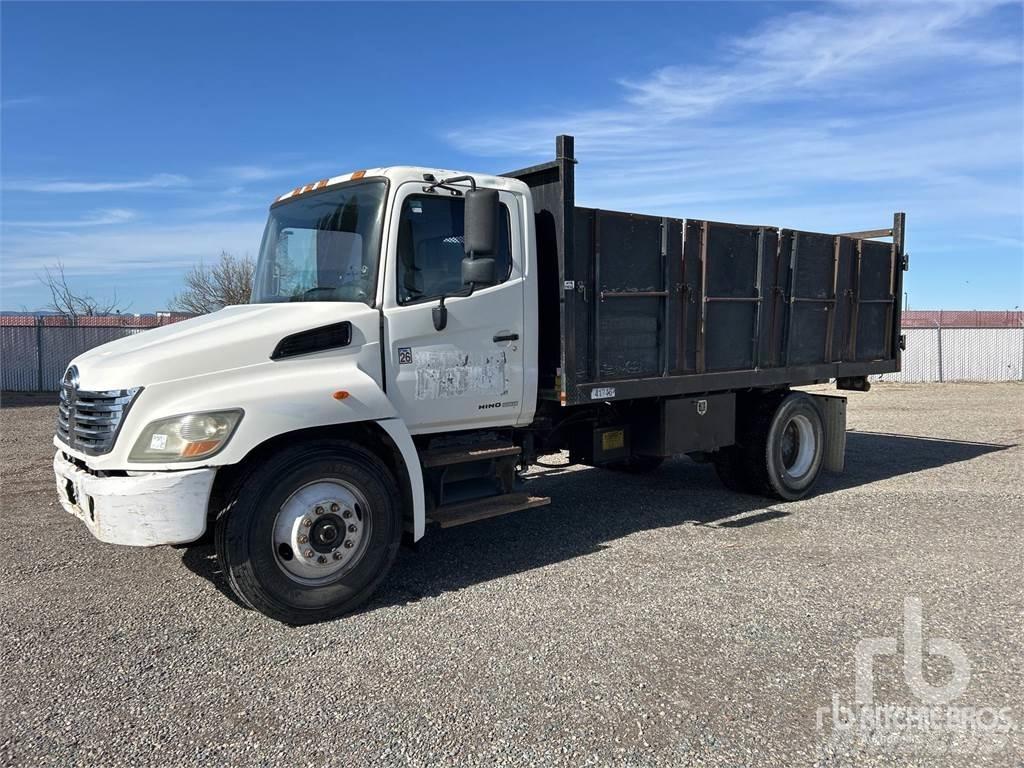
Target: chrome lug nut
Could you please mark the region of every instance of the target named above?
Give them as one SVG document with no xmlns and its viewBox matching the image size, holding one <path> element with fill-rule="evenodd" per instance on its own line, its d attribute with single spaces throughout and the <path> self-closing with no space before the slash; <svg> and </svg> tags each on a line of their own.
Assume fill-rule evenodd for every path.
<svg viewBox="0 0 1024 768">
<path fill-rule="evenodd" d="M 324 512 L 324 508 L 321 506 L 316 506 L 315 511 L 316 515 L 322 515 Z"/>
<path fill-rule="evenodd" d="M 342 554 L 339 552 L 335 551 L 332 556 L 334 560 L 339 560 L 342 558 Z"/>
<path fill-rule="evenodd" d="M 333 501 L 330 505 L 330 511 L 335 513 L 339 511 L 340 508 L 338 504 L 334 502 Z"/>
<path fill-rule="evenodd" d="M 345 510 L 342 515 L 343 518 L 348 519 L 352 517 L 352 513 L 351 510 Z"/>
<path fill-rule="evenodd" d="M 312 549 L 306 549 L 304 552 L 304 556 L 307 558 L 312 558 L 314 553 Z"/>
<path fill-rule="evenodd" d="M 353 546 L 353 542 L 351 540 L 347 540 L 346 542 L 345 540 L 344 547 L 346 548 L 350 548 Z"/>
<path fill-rule="evenodd" d="M 306 518 L 307 519 L 303 519 L 302 523 L 303 527 L 309 528 L 312 524 L 312 522 L 310 519 Z"/>
<path fill-rule="evenodd" d="M 354 534 L 357 530 L 357 526 L 351 523 L 348 527 L 348 531 Z"/>
<path fill-rule="evenodd" d="M 317 558 L 317 562 L 320 564 L 324 564 L 327 562 L 327 558 L 322 555 Z"/>
<path fill-rule="evenodd" d="M 304 544 L 308 542 L 308 537 L 305 535 L 301 535 L 298 537 L 298 541 L 300 544 Z"/>
</svg>

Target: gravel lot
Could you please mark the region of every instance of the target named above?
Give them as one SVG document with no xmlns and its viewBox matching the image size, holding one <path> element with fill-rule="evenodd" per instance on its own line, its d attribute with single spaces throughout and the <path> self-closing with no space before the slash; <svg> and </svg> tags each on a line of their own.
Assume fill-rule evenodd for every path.
<svg viewBox="0 0 1024 768">
<path fill-rule="evenodd" d="M 815 498 L 785 505 L 723 491 L 710 467 L 678 459 L 646 478 L 589 469 L 537 471 L 536 489 L 553 497 L 552 506 L 430 534 L 416 552 L 404 551 L 382 593 L 359 615 L 320 626 L 289 629 L 229 601 L 209 546 L 136 550 L 97 543 L 56 501 L 50 464 L 53 407 L 38 399 L 9 397 L 0 411 L 3 471 L 0 579 L 1 649 L 5 673 L 0 689 L 0 762 L 4 765 L 644 765 L 971 764 L 1020 765 L 1024 755 L 1024 547 L 1021 537 L 1024 386 L 994 385 L 878 385 L 868 394 L 850 393 L 847 472 L 822 478 Z M 1007 734 L 988 731 L 977 741 L 937 733 L 896 749 L 843 738 L 832 726 L 831 702 L 853 703 L 856 646 L 864 638 L 904 636 L 903 599 L 917 597 L 923 606 L 925 640 L 947 638 L 961 644 L 970 662 L 970 680 L 957 705 L 1010 709 L 1018 730 Z M 915 705 L 897 656 L 875 660 L 874 698 L 888 705 Z M 926 655 L 926 678 L 941 685 L 953 668 L 940 656 Z"/>
</svg>

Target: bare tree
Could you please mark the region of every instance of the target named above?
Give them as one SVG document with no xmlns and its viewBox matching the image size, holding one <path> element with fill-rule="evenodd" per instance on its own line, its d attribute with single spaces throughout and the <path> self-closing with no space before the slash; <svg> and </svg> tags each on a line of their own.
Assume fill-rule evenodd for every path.
<svg viewBox="0 0 1024 768">
<path fill-rule="evenodd" d="M 218 262 L 210 268 L 202 263 L 191 268 L 185 276 L 185 289 L 171 300 L 171 309 L 197 314 L 207 314 L 228 305 L 249 303 L 255 268 L 254 261 L 250 257 L 239 258 L 226 252 L 222 252 Z"/>
<path fill-rule="evenodd" d="M 81 317 L 109 315 L 127 310 L 132 305 L 118 300 L 115 287 L 112 298 L 108 300 L 97 299 L 90 295 L 78 292 L 69 285 L 63 263 L 58 261 L 54 267 L 46 267 L 39 279 L 50 292 L 51 301 L 47 308 L 76 321 Z"/>
</svg>

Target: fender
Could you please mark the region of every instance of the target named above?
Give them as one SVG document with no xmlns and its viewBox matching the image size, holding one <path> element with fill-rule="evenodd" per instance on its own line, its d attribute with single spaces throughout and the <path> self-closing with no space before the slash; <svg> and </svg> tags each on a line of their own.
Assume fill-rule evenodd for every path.
<svg viewBox="0 0 1024 768">
<path fill-rule="evenodd" d="M 366 350 L 359 356 L 316 355 L 292 361 L 264 364 L 243 370 L 241 377 L 245 382 L 223 381 L 214 389 L 199 389 L 195 396 L 205 404 L 204 410 L 216 410 L 215 402 L 234 402 L 248 414 L 259 418 L 243 418 L 236 432 L 224 450 L 207 461 L 206 466 L 238 463 L 255 447 L 278 435 L 307 428 L 372 421 L 378 424 L 389 436 L 402 456 L 409 477 L 412 503 L 414 541 L 423 537 L 425 530 L 425 496 L 419 456 L 408 429 L 375 379 L 359 367 L 358 361 L 366 359 Z M 177 400 L 173 406 L 165 405 L 161 410 L 178 408 L 177 413 L 200 407 L 198 402 L 191 406 L 187 400 Z M 335 399 L 334 394 L 340 391 L 348 393 L 344 399 Z M 370 353 L 374 360 L 378 359 L 375 343 Z M 236 396 L 240 388 L 248 393 L 243 397 Z"/>
<path fill-rule="evenodd" d="M 86 461 L 96 469 L 117 468 L 144 471 L 183 470 L 230 465 L 242 461 L 254 448 L 279 435 L 310 428 L 374 421 L 388 434 L 404 460 L 411 485 L 414 539 L 422 538 L 425 528 L 425 497 L 418 453 L 408 430 L 374 377 L 360 366 L 360 362 L 380 360 L 377 343 L 367 345 L 357 354 L 326 353 L 276 362 L 269 361 L 226 371 L 148 386 L 127 414 L 113 452 L 99 457 L 87 457 L 55 440 L 56 447 Z M 127 458 L 139 434 L 150 421 L 179 414 L 241 408 L 245 414 L 225 448 L 213 456 L 194 462 L 131 462 Z M 341 399 L 334 397 L 337 392 L 348 393 Z"/>
<path fill-rule="evenodd" d="M 400 452 L 408 472 L 413 508 L 413 540 L 418 541 L 425 534 L 425 512 L 426 508 L 424 486 L 420 461 L 418 453 L 408 429 L 402 420 L 398 418 L 378 421 L 379 426 L 389 435 Z"/>
</svg>

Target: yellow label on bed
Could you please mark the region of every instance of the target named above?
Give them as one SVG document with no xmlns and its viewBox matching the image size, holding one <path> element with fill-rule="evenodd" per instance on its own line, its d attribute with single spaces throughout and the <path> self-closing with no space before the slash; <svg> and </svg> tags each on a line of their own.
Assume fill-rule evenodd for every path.
<svg viewBox="0 0 1024 768">
<path fill-rule="evenodd" d="M 602 433 L 602 451 L 608 451 L 615 450 L 624 448 L 624 430 L 616 430 Z"/>
</svg>

